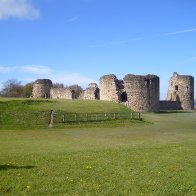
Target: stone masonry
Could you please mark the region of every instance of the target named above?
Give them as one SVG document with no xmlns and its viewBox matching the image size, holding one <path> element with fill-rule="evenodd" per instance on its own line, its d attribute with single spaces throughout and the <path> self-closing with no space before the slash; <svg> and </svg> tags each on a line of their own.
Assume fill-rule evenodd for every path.
<svg viewBox="0 0 196 196">
<path fill-rule="evenodd" d="M 159 98 L 160 94 L 159 89 L 159 77 L 155 75 L 144 75 L 146 76 L 129 74 L 125 76 L 123 80 L 118 80 L 114 74 L 107 75 L 101 76 L 99 86 L 95 83 L 90 83 L 87 88 L 83 92 L 82 89 L 77 90 L 77 87 L 75 90 L 70 88 L 53 88 L 52 80 L 46 79 L 40 79 L 36 80 L 33 86 L 32 97 L 35 98 L 48 98 L 71 99 L 86 99 L 93 100 L 98 99 L 106 101 L 111 101 L 119 103 L 123 103 L 127 106 L 136 111 L 141 112 L 157 112 L 160 110 L 176 110 L 180 109 L 187 110 L 194 110 L 194 79 L 192 76 L 180 75 L 175 72 L 171 78 L 169 82 L 169 87 L 167 97 L 165 101 L 160 101 Z M 76 94 L 76 89 L 77 91 L 77 97 Z"/>
<path fill-rule="evenodd" d="M 71 89 L 67 88 L 51 88 L 50 93 L 51 98 L 56 99 L 71 99 L 73 98 L 73 94 Z"/>
<path fill-rule="evenodd" d="M 85 99 L 94 100 L 99 99 L 99 89 L 97 84 L 95 83 L 90 83 L 86 89 L 83 93 L 83 97 L 81 98 Z"/>
<path fill-rule="evenodd" d="M 33 85 L 32 97 L 35 98 L 50 98 L 50 89 L 51 89 L 53 85 L 51 80 L 47 79 L 39 79 L 35 81 Z"/>
<path fill-rule="evenodd" d="M 155 75 L 146 75 L 146 76 L 127 74 L 124 78 L 124 82 L 125 90 L 127 94 L 127 106 L 136 111 L 143 112 L 158 112 L 159 110 L 159 77 Z"/>
<path fill-rule="evenodd" d="M 180 104 L 180 108 L 177 109 L 189 110 L 193 110 L 194 108 L 194 78 L 191 76 L 184 75 L 180 75 L 176 72 L 175 71 L 169 82 L 169 85 L 167 97 L 166 99 L 169 101 L 173 101 L 178 103 L 179 106 Z"/>
<path fill-rule="evenodd" d="M 119 82 L 117 78 L 114 74 L 109 74 L 111 75 L 105 75 L 100 78 L 100 100 L 111 101 L 115 102 L 119 102 L 120 98 L 119 100 Z"/>
</svg>

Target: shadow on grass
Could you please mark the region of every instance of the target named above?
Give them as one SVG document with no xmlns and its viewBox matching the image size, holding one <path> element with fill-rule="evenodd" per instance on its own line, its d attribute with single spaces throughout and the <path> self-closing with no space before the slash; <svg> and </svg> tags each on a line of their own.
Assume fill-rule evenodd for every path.
<svg viewBox="0 0 196 196">
<path fill-rule="evenodd" d="M 193 113 L 193 111 L 189 111 L 177 110 L 163 110 L 159 112 L 156 113 L 160 114 L 164 114 L 177 113 Z"/>
<path fill-rule="evenodd" d="M 0 165 L 0 171 L 3 170 L 17 169 L 31 169 L 37 167 L 35 166 L 28 165 L 26 166 L 21 166 L 11 165 L 5 164 L 7 165 Z"/>
</svg>

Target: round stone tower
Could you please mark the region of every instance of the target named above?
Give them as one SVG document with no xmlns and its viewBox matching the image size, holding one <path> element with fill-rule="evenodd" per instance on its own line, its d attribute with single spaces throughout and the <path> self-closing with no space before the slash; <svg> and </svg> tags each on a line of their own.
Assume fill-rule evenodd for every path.
<svg viewBox="0 0 196 196">
<path fill-rule="evenodd" d="M 173 75 L 170 79 L 169 83 L 169 87 L 167 95 L 167 100 L 170 101 L 174 101 L 178 102 L 183 110 L 193 110 L 194 108 L 194 78 L 191 76 L 184 75 L 180 75 L 176 72 L 175 71 Z"/>
<path fill-rule="evenodd" d="M 159 77 L 155 75 L 148 75 L 144 76 L 128 74 L 124 78 L 124 84 L 125 90 L 127 94 L 127 105 L 132 109 L 139 112 L 158 112 L 159 110 Z"/>
<path fill-rule="evenodd" d="M 51 80 L 47 79 L 39 79 L 35 81 L 33 85 L 32 97 L 35 98 L 50 98 L 50 89 L 51 89 L 53 85 Z"/>
<path fill-rule="evenodd" d="M 119 96 L 118 81 L 117 77 L 113 74 L 109 74 L 111 75 L 105 75 L 100 78 L 100 86 L 99 84 L 100 90 L 100 100 L 104 100 L 109 101 L 119 102 Z"/>
</svg>

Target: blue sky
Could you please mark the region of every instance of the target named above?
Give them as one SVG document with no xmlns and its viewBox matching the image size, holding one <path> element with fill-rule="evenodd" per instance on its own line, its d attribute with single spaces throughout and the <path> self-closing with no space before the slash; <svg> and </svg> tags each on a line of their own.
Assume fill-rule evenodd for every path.
<svg viewBox="0 0 196 196">
<path fill-rule="evenodd" d="M 35 80 L 39 78 L 50 78 L 54 82 L 61 82 L 67 85 L 78 83 L 84 88 L 91 82 L 98 82 L 101 75 L 114 73 L 120 80 L 127 74 L 157 74 L 160 78 L 160 87 L 161 99 L 165 98 L 167 91 L 169 79 L 174 72 L 184 75 L 191 75 L 196 78 L 196 0 L 77 0 L 0 0 L 0 82 L 2 87 L 3 82 L 14 78 L 20 81 L 24 84 Z"/>
</svg>

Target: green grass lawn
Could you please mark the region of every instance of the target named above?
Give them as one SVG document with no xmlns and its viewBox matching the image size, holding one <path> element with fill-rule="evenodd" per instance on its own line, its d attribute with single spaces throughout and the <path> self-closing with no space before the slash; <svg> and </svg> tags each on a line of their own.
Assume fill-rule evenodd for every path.
<svg viewBox="0 0 196 196">
<path fill-rule="evenodd" d="M 14 130 L 35 129 L 43 129 L 47 128 L 50 116 L 50 111 L 53 110 L 60 114 L 61 113 L 103 113 L 107 112 L 110 113 L 124 113 L 131 112 L 131 110 L 123 105 L 111 102 L 91 100 L 49 100 L 39 99 L 41 100 L 33 99 L 10 99 L 0 98 L 0 130 L 5 129 L 10 130 L 10 129 Z M 84 126 L 82 127 L 102 126 L 103 122 L 93 123 L 69 123 L 67 127 L 79 127 Z M 126 120 L 122 122 L 117 121 L 113 122 L 104 122 L 104 126 L 117 126 L 128 123 Z M 64 124 L 55 124 L 54 127 L 63 128 L 65 127 Z M 132 121 L 132 123 L 136 122 L 137 121 Z"/>
<path fill-rule="evenodd" d="M 47 129 L 21 129 L 14 130 L 1 127 L 0 136 L 1 147 L 0 150 L 0 195 L 156 195 L 196 195 L 196 111 L 191 112 L 163 113 L 156 114 L 152 113 L 144 114 L 144 119 L 150 123 L 127 123 L 121 126 L 103 127 L 82 127 L 58 129 L 57 128 Z M 44 102 L 39 102 L 40 108 L 37 103 L 34 106 L 27 104 L 25 111 L 29 107 L 40 110 L 50 110 L 51 104 Z M 78 103 L 74 104 L 70 106 L 73 102 L 61 107 L 62 104 L 54 101 L 53 106 L 66 109 L 70 108 L 76 111 L 75 107 Z M 128 110 L 121 105 L 111 103 L 111 111 Z M 79 104 L 90 108 L 90 102 L 80 102 Z M 103 107 L 102 111 L 106 109 L 108 102 L 104 102 L 104 106 L 98 106 L 99 109 Z M 112 108 L 115 104 L 116 109 Z M 17 106 L 21 109 L 22 106 Z"/>
</svg>

